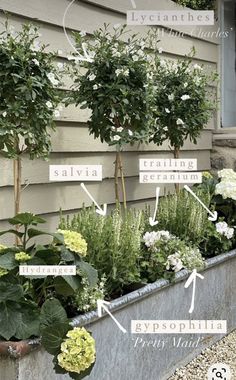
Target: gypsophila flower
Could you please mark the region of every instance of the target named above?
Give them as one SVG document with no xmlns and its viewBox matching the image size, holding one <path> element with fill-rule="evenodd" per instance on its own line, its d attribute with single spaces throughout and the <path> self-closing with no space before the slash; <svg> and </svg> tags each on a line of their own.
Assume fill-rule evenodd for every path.
<svg viewBox="0 0 236 380">
<path fill-rule="evenodd" d="M 53 73 L 47 73 L 47 76 L 51 83 L 56 86 L 60 83 L 59 82 L 55 77 L 55 74 Z"/>
<path fill-rule="evenodd" d="M 89 368 L 95 361 L 96 357 L 95 344 L 95 340 L 88 331 L 84 328 L 77 327 L 67 333 L 67 337 L 61 345 L 61 353 L 57 357 L 58 362 L 59 366 L 63 368 L 69 372 L 74 372 L 79 374 Z"/>
<path fill-rule="evenodd" d="M 98 85 L 95 84 L 93 87 L 93 90 L 97 90 L 98 89 Z"/>
<path fill-rule="evenodd" d="M 172 269 L 173 270 L 177 273 L 178 272 L 182 269 L 183 269 L 183 265 L 182 261 L 180 257 L 180 255 L 178 252 L 172 255 L 169 255 L 168 258 L 166 265 L 166 269 L 168 270 Z"/>
<path fill-rule="evenodd" d="M 18 252 L 20 253 L 16 253 L 15 256 L 15 260 L 21 262 L 25 262 L 31 259 L 31 256 L 24 252 Z"/>
<path fill-rule="evenodd" d="M 118 133 L 119 132 L 122 132 L 123 131 L 123 127 L 120 127 L 116 129 Z"/>
<path fill-rule="evenodd" d="M 32 62 L 37 66 L 39 66 L 39 61 L 37 59 L 33 59 Z"/>
<path fill-rule="evenodd" d="M 82 256 L 86 256 L 87 252 L 87 243 L 80 233 L 74 231 L 66 230 L 60 230 L 59 228 L 58 233 L 59 233 L 63 235 L 66 248 L 67 248 L 73 252 L 80 254 Z"/>
<path fill-rule="evenodd" d="M 165 112 L 169 114 L 170 112 L 171 111 L 167 108 L 165 108 Z"/>
<path fill-rule="evenodd" d="M 85 37 L 87 35 L 86 31 L 82 31 L 79 33 L 81 37 Z"/>
<path fill-rule="evenodd" d="M 169 96 L 168 94 L 168 100 L 173 101 L 175 97 L 174 98 L 174 94 L 170 94 Z"/>
<path fill-rule="evenodd" d="M 92 74 L 91 73 L 88 77 L 89 80 L 92 81 L 96 79 L 96 75 Z"/>
<path fill-rule="evenodd" d="M 7 112 L 6 111 L 2 113 L 2 116 L 5 118 L 7 116 Z"/>
<path fill-rule="evenodd" d="M 130 130 L 128 130 L 128 132 L 129 136 L 133 136 L 133 132 Z"/>
</svg>

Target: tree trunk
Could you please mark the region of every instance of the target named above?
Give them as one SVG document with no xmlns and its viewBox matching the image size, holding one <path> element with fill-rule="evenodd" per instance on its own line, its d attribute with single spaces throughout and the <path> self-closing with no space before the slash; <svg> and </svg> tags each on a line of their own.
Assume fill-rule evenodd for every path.
<svg viewBox="0 0 236 380">
<path fill-rule="evenodd" d="M 179 159 L 180 157 L 180 152 L 179 148 L 175 147 L 174 150 L 174 157 L 175 159 Z M 180 189 L 180 185 L 179 183 L 175 183 L 175 190 L 177 194 L 179 193 Z"/>
<path fill-rule="evenodd" d="M 115 180 L 115 195 L 116 205 L 117 207 L 120 203 L 119 192 L 119 174 L 118 176 L 119 172 L 119 153 L 117 150 L 116 154 L 115 165 L 115 172 L 114 176 Z"/>
<path fill-rule="evenodd" d="M 119 167 L 120 174 L 122 187 L 123 201 L 124 208 L 126 211 L 127 207 L 127 200 L 126 193 L 125 180 L 123 168 L 121 156 L 121 152 L 119 151 L 118 153 Z"/>
<path fill-rule="evenodd" d="M 18 155 L 17 159 L 15 159 L 13 163 L 14 167 L 14 212 L 16 216 L 20 211 L 21 191 L 21 184 L 22 172 L 21 159 Z M 18 237 L 15 238 L 16 245 L 20 244 L 18 243 L 20 242 Z M 16 228 L 17 232 L 19 229 L 19 228 L 17 225 Z"/>
</svg>

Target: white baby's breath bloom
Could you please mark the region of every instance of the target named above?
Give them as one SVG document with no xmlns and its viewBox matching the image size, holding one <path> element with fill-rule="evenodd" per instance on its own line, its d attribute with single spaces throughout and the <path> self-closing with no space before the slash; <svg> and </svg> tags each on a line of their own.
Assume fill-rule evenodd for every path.
<svg viewBox="0 0 236 380">
<path fill-rule="evenodd" d="M 37 66 L 39 66 L 39 61 L 37 59 L 33 59 L 32 62 Z"/>
<path fill-rule="evenodd" d="M 96 83 L 93 87 L 93 90 L 97 90 L 98 89 L 98 85 Z"/>
<path fill-rule="evenodd" d="M 168 65 L 167 64 L 166 60 L 162 59 L 161 61 L 160 59 L 160 66 L 164 68 Z"/>
<path fill-rule="evenodd" d="M 178 118 L 176 122 L 177 125 L 184 125 L 184 121 L 182 119 Z"/>
<path fill-rule="evenodd" d="M 169 114 L 170 112 L 171 111 L 167 108 L 165 108 L 165 112 Z"/>
<path fill-rule="evenodd" d="M 127 69 L 123 71 L 123 75 L 126 77 L 130 76 L 129 75 L 129 69 Z"/>
<path fill-rule="evenodd" d="M 183 84 L 184 88 L 188 87 L 188 83 L 186 82 Z"/>
<path fill-rule="evenodd" d="M 162 129 L 166 132 L 168 131 L 168 127 L 166 126 Z"/>
<path fill-rule="evenodd" d="M 121 133 L 123 130 L 122 126 L 121 128 L 120 126 L 118 129 L 117 127 L 117 132 Z"/>
<path fill-rule="evenodd" d="M 41 47 L 40 42 L 35 40 L 32 45 L 31 48 L 32 51 L 37 52 L 39 51 Z"/>
<path fill-rule="evenodd" d="M 180 257 L 180 255 L 178 252 L 172 255 L 169 255 L 167 261 L 166 265 L 166 269 L 168 270 L 172 269 L 173 270 L 177 273 L 178 272 L 182 269 L 183 269 L 183 265 L 182 261 Z"/>
<path fill-rule="evenodd" d="M 7 112 L 5 110 L 2 114 L 3 117 L 5 118 L 7 116 Z"/>
<path fill-rule="evenodd" d="M 114 141 L 118 141 L 122 138 L 118 135 L 115 135 L 113 138 Z"/>
<path fill-rule="evenodd" d="M 138 55 L 134 54 L 136 55 L 132 55 L 134 56 L 132 57 L 133 61 L 138 61 L 139 59 Z"/>
<path fill-rule="evenodd" d="M 50 110 L 53 106 L 53 105 L 50 101 L 48 101 L 47 100 L 46 105 Z"/>
<path fill-rule="evenodd" d="M 169 96 L 168 94 L 168 100 L 173 101 L 175 97 L 174 94 L 170 94 Z"/>
<path fill-rule="evenodd" d="M 133 132 L 130 130 L 128 130 L 129 137 L 130 135 L 132 137 L 133 136 Z"/>
<path fill-rule="evenodd" d="M 190 98 L 191 97 L 187 94 L 185 94 L 181 96 L 181 100 L 186 101 L 184 100 L 189 100 Z"/>
<path fill-rule="evenodd" d="M 79 33 L 81 37 L 85 37 L 87 34 L 87 32 L 83 30 L 81 31 L 79 32 L 81 33 Z"/>
</svg>

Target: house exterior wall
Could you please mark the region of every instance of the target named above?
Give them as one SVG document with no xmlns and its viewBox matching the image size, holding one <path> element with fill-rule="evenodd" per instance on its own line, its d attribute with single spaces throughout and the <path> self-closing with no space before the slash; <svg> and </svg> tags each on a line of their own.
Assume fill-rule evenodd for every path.
<svg viewBox="0 0 236 380">
<path fill-rule="evenodd" d="M 83 205 L 90 205 L 90 201 L 77 182 L 73 183 L 49 183 L 49 164 L 103 164 L 103 183 L 88 183 L 87 187 L 98 203 L 114 205 L 114 194 L 113 185 L 115 152 L 113 148 L 101 143 L 89 135 L 86 123 L 89 118 L 89 111 L 71 106 L 65 109 L 57 123 L 57 130 L 52 136 L 52 151 L 49 163 L 41 160 L 31 161 L 24 157 L 23 162 L 23 173 L 22 184 L 29 183 L 28 187 L 22 192 L 22 210 L 39 214 L 46 218 L 48 226 L 52 231 L 57 225 L 59 208 L 71 215 Z M 25 22 L 32 22 L 40 27 L 41 41 L 49 45 L 48 50 L 56 51 L 61 49 L 62 53 L 58 57 L 58 61 L 63 62 L 72 49 L 65 38 L 62 25 L 63 15 L 70 0 L 0 0 L 0 23 L 5 20 L 4 10 L 10 13 L 10 23 L 18 29 Z M 163 56 L 175 59 L 187 54 L 194 45 L 197 51 L 195 59 L 196 63 L 204 64 L 209 71 L 218 69 L 219 41 L 203 34 L 202 30 L 212 31 L 217 29 L 217 26 L 204 28 L 177 27 L 175 36 L 170 37 L 169 32 L 166 28 L 159 44 L 164 48 Z M 66 23 L 69 32 L 73 30 L 85 30 L 89 33 L 106 23 L 116 24 L 126 22 L 126 9 L 132 9 L 131 1 L 125 0 L 104 0 L 82 1 L 77 0 L 73 5 L 67 17 Z M 172 157 L 167 142 L 160 148 L 153 145 L 128 147 L 124 153 L 125 169 L 127 180 L 128 201 L 130 205 L 137 204 L 141 207 L 146 201 L 153 202 L 155 195 L 155 185 L 140 185 L 138 175 L 138 158 L 157 157 L 167 158 Z M 13 177 L 12 162 L 0 157 L 0 228 L 6 228 L 8 218 L 13 216 Z M 212 147 L 212 131 L 217 125 L 218 116 L 214 114 L 212 119 L 203 132 L 196 146 L 187 141 L 183 149 L 182 157 L 199 158 L 198 166 L 200 170 L 206 170 L 210 168 L 210 151 Z M 136 0 L 139 9 L 182 9 L 169 0 Z M 148 26 L 129 27 L 142 35 L 147 32 Z M 66 79 L 66 88 L 70 87 L 70 80 Z M 184 35 L 177 34 L 184 30 Z M 216 88 L 212 87 L 213 92 L 216 93 Z M 166 187 L 170 190 L 174 187 Z"/>
</svg>

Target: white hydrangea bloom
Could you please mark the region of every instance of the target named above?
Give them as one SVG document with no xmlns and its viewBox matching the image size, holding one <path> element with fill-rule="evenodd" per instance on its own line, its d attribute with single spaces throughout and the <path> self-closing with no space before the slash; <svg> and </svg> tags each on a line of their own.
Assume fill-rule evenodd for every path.
<svg viewBox="0 0 236 380">
<path fill-rule="evenodd" d="M 224 181 L 222 181 L 216 185 L 215 192 L 216 195 L 220 195 L 224 198 L 223 199 L 231 198 L 230 199 L 236 200 L 236 181 L 229 182 L 222 180 Z"/>
<path fill-rule="evenodd" d="M 228 229 L 228 224 L 225 222 L 219 222 L 215 225 L 216 227 L 216 231 L 222 235 L 226 234 L 225 233 Z"/>
</svg>

